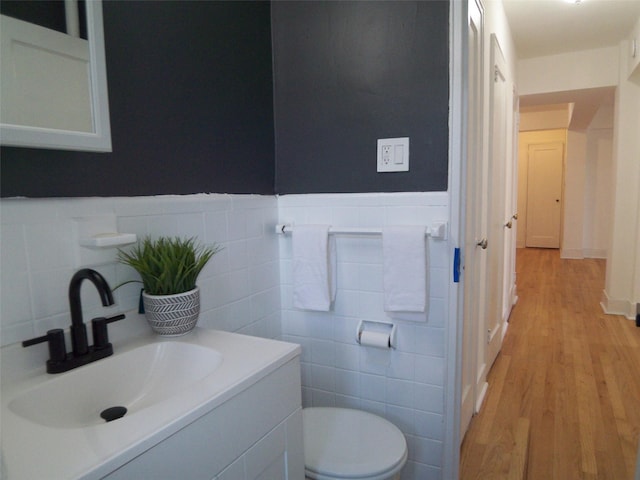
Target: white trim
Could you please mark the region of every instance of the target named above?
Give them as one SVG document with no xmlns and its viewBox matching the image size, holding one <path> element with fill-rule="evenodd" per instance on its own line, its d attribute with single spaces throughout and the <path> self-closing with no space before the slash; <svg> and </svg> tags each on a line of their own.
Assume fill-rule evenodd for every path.
<svg viewBox="0 0 640 480">
<path fill-rule="evenodd" d="M 479 412 L 483 404 L 488 388 L 488 382 L 484 382 L 478 395 L 477 396 L 476 404 L 475 405 L 475 409 L 476 413 Z"/>
<path fill-rule="evenodd" d="M 563 259 L 583 259 L 584 257 L 584 253 L 582 249 L 562 249 L 560 253 L 560 257 Z"/>
<path fill-rule="evenodd" d="M 608 298 L 609 297 L 605 289 L 603 292 L 600 304 L 605 314 L 614 315 L 621 315 L 631 320 L 635 320 L 636 312 L 636 305 L 630 300 Z"/>
<path fill-rule="evenodd" d="M 587 258 L 606 259 L 607 257 L 607 253 L 606 249 L 584 249 L 584 257 Z"/>
<path fill-rule="evenodd" d="M 605 249 L 562 249 L 560 255 L 562 259 L 582 259 L 586 258 L 605 259 L 607 258 L 607 253 Z"/>
<path fill-rule="evenodd" d="M 0 144 L 5 145 L 23 147 L 110 152 L 112 149 L 109 116 L 109 109 L 107 83 L 102 7 L 102 0 L 86 1 L 86 9 L 89 52 L 90 87 L 91 93 L 94 128 L 94 132 L 80 132 L 0 123 Z"/>
<path fill-rule="evenodd" d="M 450 216 L 449 259 L 453 261 L 453 250 L 461 245 L 465 199 L 465 193 L 461 185 L 463 164 L 466 151 L 465 113 L 465 88 L 467 80 L 465 49 L 466 41 L 466 25 L 467 7 L 466 2 L 451 1 L 450 6 L 450 21 L 449 108 L 449 174 Z M 452 275 L 449 275 L 449 310 L 446 335 L 446 372 L 444 398 L 445 402 L 444 421 L 443 456 L 442 478 L 458 478 L 460 457 L 460 422 L 462 357 L 461 353 L 463 329 L 463 288 L 461 284 L 453 283 Z"/>
</svg>

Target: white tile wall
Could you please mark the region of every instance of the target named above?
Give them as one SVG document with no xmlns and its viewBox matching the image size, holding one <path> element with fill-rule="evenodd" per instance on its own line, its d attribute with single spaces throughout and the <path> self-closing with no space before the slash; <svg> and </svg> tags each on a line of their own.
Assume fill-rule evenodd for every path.
<svg viewBox="0 0 640 480">
<path fill-rule="evenodd" d="M 125 198 L 37 199 L 3 199 L 0 203 L 0 342 L 5 345 L 43 334 L 50 328 L 67 328 L 69 323 L 68 283 L 75 270 L 85 266 L 94 268 L 104 275 L 112 287 L 135 276 L 132 270 L 117 263 L 115 248 L 101 255 L 98 263 L 78 263 L 77 259 L 88 257 L 78 243 L 74 229 L 74 218 L 105 214 L 116 215 L 119 231 L 139 235 L 196 237 L 203 243 L 217 242 L 226 247 L 203 269 L 198 282 L 203 291 L 200 325 L 269 337 L 280 337 L 279 249 L 274 227 L 277 221 L 277 199 L 272 196 L 234 195 L 191 195 Z M 87 320 L 99 314 L 110 315 L 137 307 L 140 284 L 129 284 L 116 291 L 116 306 L 104 310 L 91 286 L 82 288 L 83 311 Z"/>
<path fill-rule="evenodd" d="M 359 319 L 390 321 L 382 307 L 382 242 L 380 237 L 337 237 L 338 287 L 336 301 L 332 311 L 325 313 L 297 310 L 292 305 L 291 258 L 291 236 L 280 236 L 282 329 L 284 340 L 300 343 L 303 347 L 302 363 L 303 406 L 339 406 L 359 408 L 381 415 L 396 424 L 406 436 L 409 447 L 409 461 L 403 472 L 402 479 L 424 480 L 441 478 L 444 434 L 444 387 L 446 363 L 445 324 L 448 313 L 448 292 L 450 255 L 448 242 L 429 239 L 429 275 L 430 281 L 429 314 L 426 322 L 395 321 L 398 327 L 398 345 L 396 350 L 386 351 L 359 346 L 354 339 Z M 435 221 L 449 221 L 448 197 L 446 193 L 410 193 L 406 194 L 346 194 L 293 195 L 279 197 L 279 223 L 326 223 L 334 226 L 357 227 L 379 227 L 404 224 L 427 225 Z"/>
<path fill-rule="evenodd" d="M 0 341 L 4 345 L 45 333 L 48 328 L 68 327 L 67 286 L 76 266 L 77 245 L 72 226 L 74 217 L 101 214 L 116 214 L 119 231 L 139 234 L 196 236 L 206 243 L 219 242 L 226 248 L 212 260 L 198 280 L 203 292 L 200 325 L 268 337 L 280 337 L 303 345 L 302 369 L 304 405 L 331 405 L 361 408 L 387 417 L 401 428 L 408 440 L 410 457 L 402 479 L 415 480 L 441 479 L 445 379 L 447 363 L 445 322 L 448 314 L 448 288 L 450 265 L 449 243 L 429 240 L 430 282 L 429 314 L 426 323 L 398 322 L 398 350 L 384 352 L 358 346 L 354 340 L 358 320 L 389 320 L 382 308 L 382 254 L 380 238 L 338 238 L 338 293 L 334 308 L 329 314 L 294 310 L 291 299 L 291 238 L 274 234 L 275 223 L 328 223 L 335 226 L 374 227 L 395 224 L 425 224 L 449 219 L 448 194 L 444 193 L 419 193 L 296 195 L 275 197 L 244 195 L 201 195 L 122 198 L 48 199 L 4 199 L 0 201 Z M 115 262 L 115 249 L 110 260 L 94 267 L 113 285 L 132 277 L 131 271 Z M 134 283 L 116 291 L 117 306 L 105 314 L 136 308 L 140 288 Z M 83 309 L 87 319 L 103 311 L 89 286 L 82 289 Z"/>
</svg>

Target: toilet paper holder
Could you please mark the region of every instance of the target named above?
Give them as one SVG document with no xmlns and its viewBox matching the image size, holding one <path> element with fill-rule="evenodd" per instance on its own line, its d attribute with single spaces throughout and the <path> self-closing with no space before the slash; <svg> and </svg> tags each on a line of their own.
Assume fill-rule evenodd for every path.
<svg viewBox="0 0 640 480">
<path fill-rule="evenodd" d="M 397 344 L 397 326 L 392 323 L 363 320 L 360 320 L 358 324 L 356 336 L 356 340 L 358 344 L 362 345 L 362 335 L 364 331 L 373 332 L 377 334 L 386 334 L 388 337 L 388 344 L 387 348 L 391 348 L 395 349 Z"/>
</svg>

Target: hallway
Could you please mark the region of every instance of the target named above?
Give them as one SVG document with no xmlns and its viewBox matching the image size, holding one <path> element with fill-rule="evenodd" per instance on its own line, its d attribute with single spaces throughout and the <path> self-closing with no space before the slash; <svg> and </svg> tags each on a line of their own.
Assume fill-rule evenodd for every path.
<svg viewBox="0 0 640 480">
<path fill-rule="evenodd" d="M 599 304 L 605 279 L 605 260 L 561 260 L 556 249 L 517 249 L 517 280 L 519 300 L 513 311 L 502 349 L 488 377 L 489 389 L 480 413 L 473 418 L 461 448 L 460 479 L 526 479 L 531 480 L 602 479 L 623 480 L 634 476 L 640 420 L 640 328 L 624 317 L 604 315 Z"/>
</svg>

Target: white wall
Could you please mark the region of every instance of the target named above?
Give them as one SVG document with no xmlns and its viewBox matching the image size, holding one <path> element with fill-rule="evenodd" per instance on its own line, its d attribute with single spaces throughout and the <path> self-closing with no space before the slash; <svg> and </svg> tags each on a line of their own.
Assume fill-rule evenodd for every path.
<svg viewBox="0 0 640 480">
<path fill-rule="evenodd" d="M 453 360 L 447 355 L 445 326 L 448 318 L 450 261 L 449 242 L 429 239 L 429 313 L 427 322 L 394 321 L 398 327 L 398 345 L 396 350 L 388 351 L 359 346 L 355 341 L 358 320 L 391 321 L 383 310 L 382 289 L 382 237 L 356 236 L 337 236 L 338 286 L 335 308 L 329 312 L 301 311 L 292 306 L 291 252 L 293 240 L 288 235 L 280 239 L 283 339 L 302 344 L 303 406 L 339 406 L 359 408 L 381 415 L 396 424 L 406 436 L 409 447 L 409 461 L 402 478 L 419 480 L 442 478 L 445 404 L 445 377 L 448 366 Z M 356 227 L 381 227 L 394 224 L 428 225 L 431 221 L 448 220 L 448 193 L 288 195 L 279 197 L 280 222 L 300 224 L 309 223 Z"/>
<path fill-rule="evenodd" d="M 528 95 L 553 92 L 560 92 L 618 85 L 618 47 L 609 47 L 604 48 L 519 60 L 517 66 L 517 74 L 519 91 L 519 95 Z"/>
<path fill-rule="evenodd" d="M 612 205 L 613 192 L 611 188 L 613 161 L 613 128 L 590 128 L 586 133 L 586 149 L 585 166 L 584 209 L 583 256 L 589 258 L 606 258 L 609 251 L 609 246 L 611 229 Z"/>
<path fill-rule="evenodd" d="M 2 346 L 40 335 L 52 328 L 67 328 L 69 324 L 68 283 L 74 272 L 84 266 L 93 267 L 103 274 L 112 287 L 132 276 L 132 270 L 115 262 L 116 249 L 102 255 L 99 264 L 77 262 L 76 257 L 83 251 L 74 235 L 74 217 L 115 213 L 119 231 L 144 235 L 194 236 L 204 243 L 219 242 L 226 248 L 211 260 L 200 275 L 198 283 L 203 289 L 200 325 L 268 337 L 278 337 L 280 333 L 280 306 L 278 240 L 272 231 L 277 219 L 277 200 L 273 197 L 242 195 L 192 195 L 124 198 L 36 199 L 3 199 L 0 203 L 0 259 L 2 266 L 0 277 L 0 327 Z M 82 288 L 82 298 L 85 320 L 102 314 L 107 316 L 135 308 L 138 302 L 139 284 L 130 284 L 115 291 L 116 306 L 103 310 L 91 284 Z"/>
<path fill-rule="evenodd" d="M 566 134 L 564 187 L 563 194 L 563 216 L 561 252 L 561 258 L 584 258 L 585 222 L 591 212 L 587 208 L 586 201 L 586 162 L 589 155 L 588 134 L 584 131 L 569 130 Z"/>
<path fill-rule="evenodd" d="M 613 147 L 613 213 L 610 257 L 608 257 L 605 288 L 602 301 L 605 312 L 623 314 L 631 318 L 635 317 L 636 303 L 640 302 L 640 297 L 636 297 L 638 288 L 636 283 L 640 275 L 637 270 L 637 258 L 640 254 L 638 231 L 638 217 L 640 165 L 640 93 L 640 85 L 628 80 L 629 75 L 627 58 L 630 52 L 629 41 L 621 42 L 619 50 L 620 60 L 619 76 L 620 80 L 616 94 Z"/>
<path fill-rule="evenodd" d="M 560 128 L 567 129 L 571 119 L 572 105 L 567 103 L 558 105 L 546 105 L 538 106 L 520 107 L 520 124 L 519 128 L 520 132 L 527 131 L 556 129 Z"/>
</svg>

